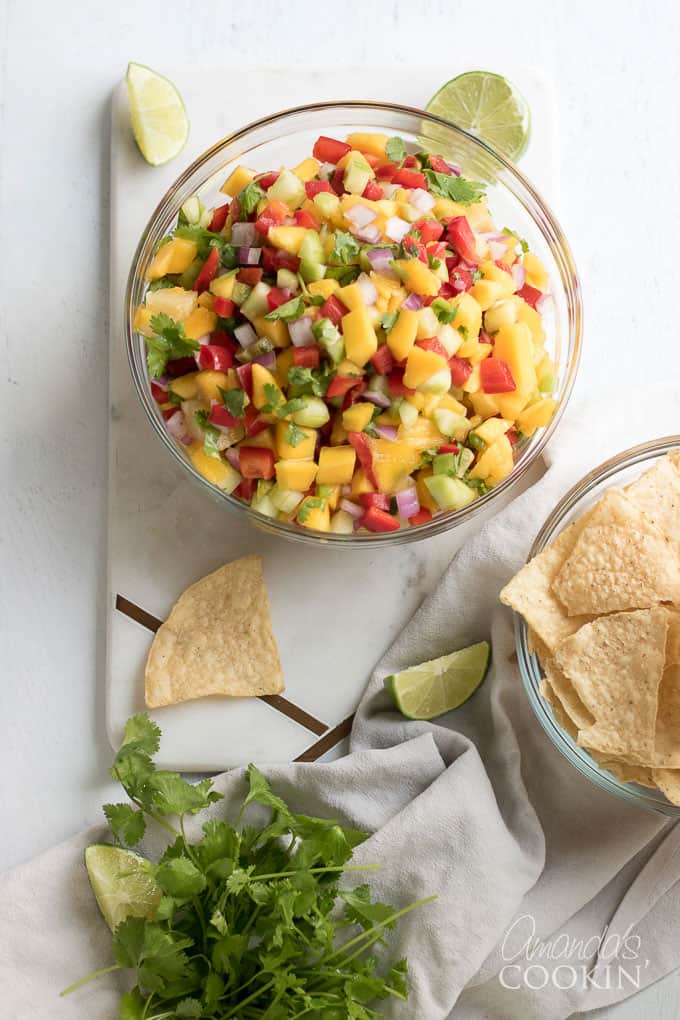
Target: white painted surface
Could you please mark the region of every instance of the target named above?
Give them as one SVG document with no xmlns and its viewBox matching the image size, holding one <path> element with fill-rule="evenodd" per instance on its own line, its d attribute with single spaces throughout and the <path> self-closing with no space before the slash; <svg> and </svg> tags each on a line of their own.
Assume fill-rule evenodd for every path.
<svg viewBox="0 0 680 1020">
<path fill-rule="evenodd" d="M 0 801 L 6 823 L 0 867 L 26 858 L 93 820 L 111 788 L 107 780 L 109 750 L 104 729 L 103 684 L 108 266 L 108 106 L 111 89 L 132 57 L 163 69 L 204 63 L 224 67 L 223 103 L 238 116 L 239 97 L 250 85 L 249 66 L 337 66 L 339 93 L 343 91 L 342 67 L 393 61 L 395 65 L 450 62 L 452 75 L 468 66 L 539 65 L 554 76 L 559 107 L 561 196 L 558 212 L 575 251 L 585 288 L 586 345 L 579 389 L 597 399 L 598 391 L 677 371 L 675 231 L 680 214 L 680 125 L 675 113 L 680 85 L 680 19 L 674 2 L 536 3 L 373 2 L 328 9 L 310 2 L 186 3 L 169 0 L 104 5 L 75 0 L 55 6 L 32 0 L 5 0 L 0 6 L 0 320 L 3 364 L 0 608 L 1 699 L 0 704 Z M 676 975 L 619 1008 L 602 1011 L 600 1020 L 670 1019 L 678 1014 L 680 991 Z"/>
</svg>

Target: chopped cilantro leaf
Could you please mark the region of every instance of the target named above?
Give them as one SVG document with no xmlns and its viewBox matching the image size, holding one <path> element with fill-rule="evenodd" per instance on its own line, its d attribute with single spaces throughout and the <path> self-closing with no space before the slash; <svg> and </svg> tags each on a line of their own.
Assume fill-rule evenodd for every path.
<svg viewBox="0 0 680 1020">
<path fill-rule="evenodd" d="M 286 442 L 293 447 L 296 447 L 307 438 L 307 434 L 293 422 L 291 422 L 286 430 L 285 437 Z"/>
<path fill-rule="evenodd" d="M 266 195 L 262 188 L 257 182 L 253 180 L 246 185 L 238 195 L 238 199 L 242 220 L 247 219 L 248 216 L 255 211 L 259 203 Z"/>
<path fill-rule="evenodd" d="M 430 306 L 435 313 L 439 321 L 444 324 L 449 324 L 454 320 L 458 312 L 458 306 L 452 306 L 449 302 L 442 298 L 436 298 Z"/>
<path fill-rule="evenodd" d="M 400 164 L 405 160 L 408 153 L 404 142 L 400 137 L 396 136 L 391 138 L 387 141 L 385 149 L 388 161 Z"/>
<path fill-rule="evenodd" d="M 325 396 L 331 381 L 335 374 L 334 370 L 330 368 L 315 370 L 308 367 L 292 366 L 288 372 L 288 382 L 295 390 L 296 394 L 302 395 L 306 394 L 321 397 Z"/>
<path fill-rule="evenodd" d="M 359 256 L 360 252 L 360 246 L 357 240 L 352 234 L 337 230 L 334 235 L 334 245 L 329 257 L 330 265 L 347 265 Z"/>
<path fill-rule="evenodd" d="M 514 231 L 509 228 L 505 227 L 502 229 L 502 233 L 514 238 L 519 245 L 523 253 L 527 253 L 529 250 L 529 244 L 525 239 L 521 237 Z"/>
<path fill-rule="evenodd" d="M 395 323 L 398 317 L 398 312 L 388 312 L 383 315 L 381 322 L 381 326 L 387 333 L 391 330 Z"/>
<path fill-rule="evenodd" d="M 236 250 L 220 233 L 211 232 L 206 228 L 196 225 L 183 224 L 178 226 L 175 230 L 175 236 L 188 240 L 194 241 L 197 245 L 197 257 L 204 260 L 210 252 L 211 247 L 216 246 L 220 249 L 220 266 L 227 269 L 235 267 L 237 263 Z"/>
<path fill-rule="evenodd" d="M 303 314 L 305 309 L 305 304 L 302 296 L 297 296 L 282 304 L 265 315 L 264 318 L 269 321 L 280 320 L 287 322 L 300 318 Z"/>
<path fill-rule="evenodd" d="M 204 433 L 204 451 L 207 455 L 217 459 L 221 459 L 220 452 L 217 446 L 217 442 L 220 437 L 220 432 L 218 428 L 211 424 L 208 420 L 208 416 L 209 412 L 205 410 L 194 411 L 194 419 Z"/>
<path fill-rule="evenodd" d="M 152 316 L 150 324 L 156 335 L 145 338 L 147 347 L 147 367 L 151 377 L 163 376 L 168 362 L 193 355 L 199 348 L 198 342 L 186 337 L 183 324 L 176 321 L 163 312 Z"/>
<path fill-rule="evenodd" d="M 302 503 L 300 508 L 297 514 L 297 518 L 300 523 L 305 523 L 309 518 L 313 509 L 320 509 L 324 507 L 326 503 L 326 499 L 319 497 L 307 497 Z"/>
<path fill-rule="evenodd" d="M 429 189 L 432 194 L 449 199 L 463 205 L 470 205 L 480 200 L 486 191 L 483 184 L 460 177 L 439 173 L 427 168 L 424 172 L 428 181 Z"/>
<path fill-rule="evenodd" d="M 456 327 L 458 332 L 462 337 L 464 341 L 467 341 L 469 337 L 469 331 L 468 327 L 464 325 L 459 325 L 461 326 Z"/>
<path fill-rule="evenodd" d="M 218 386 L 218 388 L 223 404 L 233 418 L 243 418 L 245 409 L 245 394 L 244 390 L 237 388 L 226 390 Z"/>
</svg>

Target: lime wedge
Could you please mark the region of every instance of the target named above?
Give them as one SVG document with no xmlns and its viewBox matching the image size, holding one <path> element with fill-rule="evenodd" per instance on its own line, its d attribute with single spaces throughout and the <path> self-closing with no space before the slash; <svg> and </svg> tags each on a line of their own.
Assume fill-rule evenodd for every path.
<svg viewBox="0 0 680 1020">
<path fill-rule="evenodd" d="M 526 149 L 530 132 L 530 111 L 525 100 L 512 83 L 500 75 L 484 71 L 472 71 L 461 74 L 448 82 L 434 95 L 425 108 L 428 112 L 449 120 L 479 137 L 512 161 L 516 161 Z"/>
<path fill-rule="evenodd" d="M 409 668 L 386 678 L 384 683 L 396 706 L 402 714 L 411 719 L 431 719 L 457 708 L 469 699 L 482 682 L 487 670 L 490 653 L 489 642 L 483 641 L 430 661 Z"/>
<path fill-rule="evenodd" d="M 187 141 L 189 130 L 189 122 L 183 101 L 175 86 L 169 80 L 146 66 L 136 63 L 129 63 L 126 78 L 129 99 L 133 134 L 144 159 L 153 166 L 162 165 L 177 156 Z"/>
<path fill-rule="evenodd" d="M 155 916 L 161 897 L 161 891 L 153 877 L 150 862 L 130 850 L 112 846 L 94 844 L 85 849 L 85 863 L 92 888 L 101 911 L 109 927 L 113 930 L 128 916 L 138 916 L 151 919 Z"/>
</svg>

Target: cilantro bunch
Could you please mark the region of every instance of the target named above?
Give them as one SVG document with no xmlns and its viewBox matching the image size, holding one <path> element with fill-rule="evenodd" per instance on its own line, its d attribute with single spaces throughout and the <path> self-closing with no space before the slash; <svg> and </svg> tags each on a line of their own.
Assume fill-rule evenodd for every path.
<svg viewBox="0 0 680 1020">
<path fill-rule="evenodd" d="M 113 931 L 114 964 L 77 983 L 73 989 L 96 975 L 120 969 L 134 971 L 135 987 L 121 998 L 120 1020 L 230 1020 L 346 1020 L 371 1020 L 382 1015 L 374 1004 L 389 997 L 407 999 L 406 961 L 379 970 L 371 950 L 402 916 L 428 900 L 399 909 L 372 900 L 368 886 L 340 890 L 338 882 L 343 873 L 372 869 L 349 864 L 354 849 L 367 834 L 344 827 L 333 820 L 294 814 L 252 764 L 247 773 L 249 788 L 234 823 L 212 819 L 203 823 L 201 840 L 191 843 L 185 835 L 185 819 L 221 799 L 208 779 L 192 786 L 174 772 L 156 769 L 152 757 L 159 748 L 160 730 L 145 714 L 129 719 L 122 745 L 115 758 L 111 775 L 121 783 L 131 803 L 106 804 L 104 810 L 117 844 L 132 847 L 142 840 L 149 817 L 164 828 L 173 839 L 151 872 L 162 893 L 154 918 L 129 916 Z M 247 824 L 248 806 L 257 803 L 270 811 L 265 825 Z"/>
</svg>

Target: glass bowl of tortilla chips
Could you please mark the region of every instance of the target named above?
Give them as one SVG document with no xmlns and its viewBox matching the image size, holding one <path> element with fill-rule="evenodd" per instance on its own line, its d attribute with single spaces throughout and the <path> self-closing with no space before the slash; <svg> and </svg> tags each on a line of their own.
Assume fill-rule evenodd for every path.
<svg viewBox="0 0 680 1020">
<path fill-rule="evenodd" d="M 602 788 L 640 805 L 672 817 L 680 817 L 680 434 L 636 446 L 599 465 L 569 491 L 551 513 L 534 541 L 526 564 L 502 591 L 501 600 L 515 609 L 517 651 L 521 675 L 533 709 L 552 742 L 582 774 Z"/>
</svg>

